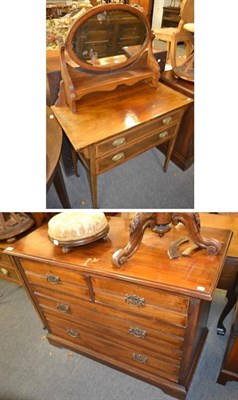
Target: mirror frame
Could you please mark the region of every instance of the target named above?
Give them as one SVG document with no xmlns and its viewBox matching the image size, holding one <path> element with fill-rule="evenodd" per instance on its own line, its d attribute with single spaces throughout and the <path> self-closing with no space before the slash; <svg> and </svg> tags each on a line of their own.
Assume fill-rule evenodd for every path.
<svg viewBox="0 0 238 400">
<path fill-rule="evenodd" d="M 93 72 L 101 72 L 101 73 L 114 71 L 115 70 L 119 70 L 131 64 L 141 56 L 148 46 L 150 42 L 151 38 L 151 27 L 147 18 L 145 14 L 141 11 L 135 7 L 131 5 L 113 3 L 108 4 L 96 6 L 91 9 L 87 11 L 76 20 L 71 27 L 66 38 L 65 44 L 65 48 L 68 54 L 73 61 L 85 70 Z M 117 63 L 106 66 L 98 66 L 87 63 L 77 57 L 72 47 L 72 43 L 73 37 L 76 31 L 82 24 L 93 16 L 102 12 L 111 10 L 123 10 L 129 13 L 135 14 L 137 16 L 144 22 L 146 29 L 146 37 L 144 42 L 135 54 L 129 57 L 125 62 Z"/>
</svg>

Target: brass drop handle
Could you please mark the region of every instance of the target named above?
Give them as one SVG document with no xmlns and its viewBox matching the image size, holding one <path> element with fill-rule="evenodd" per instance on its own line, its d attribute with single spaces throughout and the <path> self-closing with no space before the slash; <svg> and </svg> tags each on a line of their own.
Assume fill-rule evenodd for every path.
<svg viewBox="0 0 238 400">
<path fill-rule="evenodd" d="M 68 335 L 72 337 L 76 338 L 80 336 L 79 332 L 73 329 L 68 329 L 67 332 Z"/>
<path fill-rule="evenodd" d="M 168 131 L 164 131 L 160 133 L 159 136 L 160 139 L 167 137 L 169 134 L 169 132 Z"/>
<path fill-rule="evenodd" d="M 133 353 L 132 355 L 132 359 L 137 362 L 144 364 L 146 363 L 148 359 L 147 357 L 137 353 Z"/>
<path fill-rule="evenodd" d="M 117 147 L 126 143 L 126 139 L 123 137 L 121 138 L 116 139 L 112 142 L 112 146 L 114 147 Z"/>
<path fill-rule="evenodd" d="M 46 279 L 49 283 L 54 284 L 59 284 L 60 282 L 60 278 L 52 274 L 46 274 Z"/>
<path fill-rule="evenodd" d="M 125 154 L 122 152 L 119 153 L 112 157 L 112 160 L 113 162 L 117 162 L 125 158 Z"/>
<path fill-rule="evenodd" d="M 56 308 L 60 311 L 66 313 L 68 313 L 70 309 L 70 307 L 61 303 L 57 303 Z"/>
<path fill-rule="evenodd" d="M 8 276 L 9 275 L 9 271 L 6 269 L 1 267 L 0 269 L 0 273 L 5 276 Z"/>
<path fill-rule="evenodd" d="M 162 122 L 165 126 L 166 125 L 167 125 L 172 122 L 172 117 L 170 116 L 166 117 L 162 120 Z"/>
<path fill-rule="evenodd" d="M 136 336 L 135 337 L 144 339 L 146 334 L 147 334 L 147 332 L 136 327 L 131 327 L 130 326 L 129 331 L 132 336 Z"/>
<path fill-rule="evenodd" d="M 135 295 L 128 295 L 128 293 L 125 297 L 125 301 L 126 303 L 131 305 L 133 306 L 140 307 L 144 307 L 145 302 L 144 298 L 140 298 Z"/>
</svg>

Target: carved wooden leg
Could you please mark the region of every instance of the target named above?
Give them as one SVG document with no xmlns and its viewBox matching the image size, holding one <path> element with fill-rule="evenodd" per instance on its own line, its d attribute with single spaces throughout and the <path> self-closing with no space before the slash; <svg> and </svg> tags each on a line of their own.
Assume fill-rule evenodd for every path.
<svg viewBox="0 0 238 400">
<path fill-rule="evenodd" d="M 168 167 L 168 166 L 171 156 L 175 143 L 176 139 L 176 137 L 172 139 L 169 142 L 166 156 L 163 168 L 164 172 L 166 172 Z"/>
<path fill-rule="evenodd" d="M 129 224 L 130 232 L 129 241 L 127 245 L 124 249 L 120 249 L 113 254 L 112 261 L 115 266 L 120 267 L 136 252 L 139 247 L 143 237 L 144 232 L 147 227 L 153 228 L 155 225 L 155 213 L 143 213 L 137 212 Z"/>
<path fill-rule="evenodd" d="M 179 222 L 183 223 L 187 229 L 191 238 L 195 244 L 202 248 L 206 248 L 209 255 L 214 255 L 218 254 L 221 249 L 222 246 L 220 242 L 215 239 L 211 238 L 206 238 L 201 235 L 200 230 L 200 218 L 198 213 L 173 213 L 172 218 L 172 223 L 176 224 Z"/>
<path fill-rule="evenodd" d="M 72 146 L 71 144 L 71 153 L 73 168 L 74 174 L 78 177 L 80 176 L 78 170 L 77 166 L 78 156 L 77 152 L 76 152 Z"/>
</svg>

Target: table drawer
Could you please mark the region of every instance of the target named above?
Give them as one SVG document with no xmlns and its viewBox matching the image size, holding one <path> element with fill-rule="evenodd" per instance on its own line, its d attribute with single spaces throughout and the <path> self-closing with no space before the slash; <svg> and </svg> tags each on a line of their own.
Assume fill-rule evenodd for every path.
<svg viewBox="0 0 238 400">
<path fill-rule="evenodd" d="M 145 124 L 129 130 L 117 136 L 101 142 L 96 145 L 96 157 L 99 157 L 115 150 L 120 149 L 124 146 L 128 145 L 135 141 L 139 141 L 143 139 L 148 133 L 158 132 L 162 127 L 166 129 L 180 119 L 181 110 L 177 110 L 164 116 L 151 121 Z"/>
<path fill-rule="evenodd" d="M 159 322 L 182 327 L 186 327 L 187 321 L 188 300 L 184 298 L 174 295 L 143 287 L 125 282 L 113 281 L 96 278 L 91 278 L 94 292 L 95 302 L 107 305 L 114 308 L 123 310 L 127 312 L 136 313 L 147 318 L 158 320 Z"/>
<path fill-rule="evenodd" d="M 40 262 L 36 262 L 28 260 L 21 260 L 21 264 L 30 283 L 36 285 L 47 288 L 49 288 L 53 291 L 60 292 L 64 292 L 76 296 L 91 299 L 89 291 L 88 285 L 84 276 L 77 271 L 73 271 L 69 269 L 62 268 Z"/>
<path fill-rule="evenodd" d="M 144 349 L 140 346 L 134 346 L 129 344 L 121 345 L 113 342 L 104 338 L 100 337 L 91 330 L 78 325 L 75 322 L 54 319 L 49 317 L 48 321 L 50 328 L 50 333 L 66 340 L 78 346 L 83 350 L 87 351 L 88 350 L 95 352 L 99 355 L 103 355 L 111 359 L 114 364 L 119 362 L 137 369 L 143 371 L 143 370 L 156 376 L 161 376 L 177 382 L 180 368 L 180 362 L 176 361 L 169 361 L 159 355 L 156 357 L 157 354 L 147 349 Z M 74 348 L 77 352 L 77 347 Z"/>
<path fill-rule="evenodd" d="M 96 160 L 96 169 L 97 173 L 101 173 L 122 163 L 142 153 L 147 150 L 160 144 L 168 140 L 174 136 L 176 132 L 177 125 L 176 124 L 161 130 L 157 130 L 152 134 L 141 139 L 126 147 L 122 145 L 121 149 L 117 148 L 114 152 L 109 155 L 100 158 Z"/>
</svg>

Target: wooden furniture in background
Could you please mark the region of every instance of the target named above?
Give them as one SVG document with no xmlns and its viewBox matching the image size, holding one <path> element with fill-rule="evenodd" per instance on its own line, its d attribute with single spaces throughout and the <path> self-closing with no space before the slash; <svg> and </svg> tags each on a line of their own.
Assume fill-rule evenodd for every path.
<svg viewBox="0 0 238 400">
<path fill-rule="evenodd" d="M 194 162 L 194 103 L 190 103 L 187 108 L 182 119 L 178 134 L 174 148 L 173 153 L 172 151 L 171 159 L 177 166 L 183 170 L 187 170 Z M 194 99 L 194 83 L 186 81 L 180 78 L 176 78 L 172 70 L 161 72 L 160 81 L 168 86 L 185 95 L 190 98 Z M 166 144 L 164 144 L 158 147 L 166 155 L 167 148 Z"/>
<path fill-rule="evenodd" d="M 179 18 L 179 23 L 177 27 L 171 27 L 174 25 L 167 25 L 167 27 L 163 27 L 159 29 L 155 29 L 154 32 L 157 40 L 161 40 L 167 42 L 167 60 L 170 60 L 170 63 L 175 60 L 176 62 L 177 52 L 177 46 L 179 42 L 185 44 L 185 49 L 186 59 L 190 56 L 192 48 L 191 41 L 187 31 L 184 28 L 184 24 L 194 22 L 194 0 L 183 0 L 181 3 L 181 8 Z"/>
<path fill-rule="evenodd" d="M 124 2 L 131 5 L 138 5 L 138 4 L 143 8 L 143 12 L 144 12 L 149 21 L 150 25 L 152 25 L 153 11 L 154 4 L 154 0 L 139 0 L 141 1 L 135 0 L 129 0 Z"/>
<path fill-rule="evenodd" d="M 62 173 L 59 159 L 61 154 L 63 135 L 62 130 L 51 110 L 50 107 L 47 107 L 46 112 L 46 117 L 47 127 L 46 134 L 47 132 L 46 143 L 46 161 L 47 159 L 46 168 L 46 186 L 48 191 L 52 183 L 55 188 L 62 205 L 65 208 L 71 208 L 67 192 Z"/>
<path fill-rule="evenodd" d="M 160 26 L 165 27 L 177 27 L 179 23 L 180 19 L 180 7 L 172 7 L 166 6 L 168 7 L 163 7 L 162 25 Z"/>
<path fill-rule="evenodd" d="M 208 332 L 207 320 L 212 298 L 224 263 L 231 236 L 231 231 L 202 228 L 202 234 L 206 237 L 213 237 L 224 244 L 218 256 L 208 256 L 206 249 L 199 250 L 191 256 L 170 260 L 167 254 L 168 246 L 186 233 L 186 227 L 174 228 L 161 238 L 150 230 L 146 231 L 139 249 L 125 266 L 119 270 L 112 265 L 112 254 L 127 243 L 129 221 L 118 217 L 109 217 L 110 228 L 107 240 L 102 239 L 74 250 L 66 255 L 49 241 L 46 226 L 41 227 L 16 244 L 13 250 L 6 253 L 13 258 L 25 283 L 29 295 L 45 326 L 48 330 L 47 338 L 52 345 L 66 348 L 92 358 L 159 387 L 168 394 L 181 399 L 185 399 Z"/>
<path fill-rule="evenodd" d="M 9 282 L 22 286 L 22 283 L 21 276 L 18 271 L 18 270 L 15 265 L 11 260 L 11 256 L 10 258 L 7 254 L 4 254 L 4 250 L 12 245 L 10 245 L 10 244 L 5 241 L 0 240 L 0 279 L 3 279 L 8 281 Z"/>
<path fill-rule="evenodd" d="M 97 208 L 97 176 L 102 173 L 115 167 L 156 146 L 165 142 L 169 142 L 164 165 L 164 170 L 166 171 L 176 139 L 182 117 L 186 108 L 193 101 L 183 95 L 160 83 L 157 89 L 152 88 L 146 83 L 142 83 L 128 87 L 122 87 L 110 92 L 82 98 L 77 107 L 77 112 L 73 114 L 67 106 L 61 107 L 51 106 L 52 110 L 73 147 L 89 172 L 93 203 L 93 207 Z M 133 189 L 133 183 L 129 184 Z"/>
<path fill-rule="evenodd" d="M 230 213 L 230 215 L 214 214 L 204 213 L 200 213 L 201 223 L 206 226 L 231 230 L 233 234 L 231 242 L 220 278 L 216 288 L 222 289 L 227 291 L 226 298 L 227 296 L 227 303 L 224 308 L 218 321 L 217 329 L 217 333 L 223 335 L 227 332 L 223 322 L 226 317 L 235 305 L 237 300 L 238 286 L 238 217 L 237 213 Z"/>
<path fill-rule="evenodd" d="M 225 385 L 229 381 L 234 381 L 238 382 L 238 301 L 237 301 L 235 314 L 233 320 L 226 348 L 224 357 L 219 375 L 217 381 L 217 383 Z M 238 295 L 238 290 L 237 293 Z"/>
</svg>

